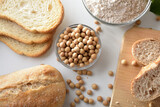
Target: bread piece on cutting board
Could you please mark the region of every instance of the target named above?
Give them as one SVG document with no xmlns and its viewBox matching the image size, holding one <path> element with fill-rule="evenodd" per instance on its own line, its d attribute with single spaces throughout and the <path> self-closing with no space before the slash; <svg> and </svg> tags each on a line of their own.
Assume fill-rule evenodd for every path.
<svg viewBox="0 0 160 107">
<path fill-rule="evenodd" d="M 1 18 L 5 18 L 13 21 L 20 25 L 25 29 L 31 32 L 36 32 L 45 33 L 52 32 L 61 22 L 63 18 L 63 14 L 64 12 L 62 4 L 60 1 L 61 0 L 0 0 L 0 16 Z"/>
<path fill-rule="evenodd" d="M 160 56 L 155 62 L 151 63 L 148 65 L 142 68 L 138 75 L 136 76 L 132 82 L 131 87 L 131 91 L 132 93 L 138 100 L 143 101 L 150 101 L 155 99 L 160 96 Z"/>
<path fill-rule="evenodd" d="M 123 39 L 122 46 L 119 57 L 118 65 L 115 79 L 113 91 L 112 95 L 112 99 L 110 105 L 112 107 L 148 107 L 148 106 L 150 102 L 146 102 L 137 100 L 137 98 L 133 97 L 133 95 L 131 93 L 131 83 L 132 81 L 137 75 L 141 69 L 143 67 L 139 66 L 132 66 L 131 63 L 134 59 L 131 54 L 132 46 L 133 45 L 135 41 L 147 38 L 154 38 L 159 39 L 160 35 L 160 31 L 148 28 L 134 27 L 130 29 L 125 33 L 125 35 Z M 159 107 L 160 103 L 160 97 L 152 101 L 151 101 L 154 106 L 155 107 Z M 127 59 L 125 60 L 129 63 L 128 64 L 127 66 L 122 65 L 121 62 L 122 59 Z M 119 104 L 115 103 L 118 102 L 119 102 Z"/>
<path fill-rule="evenodd" d="M 60 72 L 51 66 L 47 65 L 40 65 L 38 66 L 37 66 L 21 70 L 6 75 L 0 76 L 0 106 L 3 107 L 61 107 L 63 106 L 66 94 L 66 89 L 64 80 Z"/>
<path fill-rule="evenodd" d="M 30 44 L 32 45 L 28 44 L 25 44 L 9 37 L 3 36 L 0 35 L 0 41 L 2 41 L 4 43 L 10 48 L 17 53 L 21 55 L 24 55 L 32 57 L 37 57 L 43 55 L 50 47 L 52 43 L 52 38 L 50 41 L 40 44 Z"/>
<path fill-rule="evenodd" d="M 147 65 L 152 62 L 156 60 L 160 55 L 160 41 L 156 39 L 150 38 L 145 38 L 147 39 L 142 39 L 135 42 L 132 46 L 132 54 L 136 61 L 141 64 L 143 65 Z"/>
<path fill-rule="evenodd" d="M 48 34 L 32 33 L 24 29 L 20 26 L 15 23 L 5 19 L 0 18 L 0 35 L 4 35 L 10 37 L 19 41 L 27 44 L 38 43 L 42 43 L 46 42 L 50 39 L 52 38 L 53 33 Z"/>
</svg>

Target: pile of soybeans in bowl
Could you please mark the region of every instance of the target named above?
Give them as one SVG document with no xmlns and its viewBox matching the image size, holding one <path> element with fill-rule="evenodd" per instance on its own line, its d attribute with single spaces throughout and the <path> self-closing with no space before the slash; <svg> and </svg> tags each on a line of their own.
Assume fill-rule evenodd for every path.
<svg viewBox="0 0 160 107">
<path fill-rule="evenodd" d="M 62 64 L 66 67 L 73 70 L 81 70 L 86 69 L 90 67 L 96 62 L 100 55 L 101 51 L 101 43 L 100 38 L 99 38 L 97 33 L 90 27 L 86 25 L 82 24 L 75 24 L 73 25 L 72 25 L 63 30 L 58 37 L 56 43 L 56 54 L 59 61 Z"/>
</svg>

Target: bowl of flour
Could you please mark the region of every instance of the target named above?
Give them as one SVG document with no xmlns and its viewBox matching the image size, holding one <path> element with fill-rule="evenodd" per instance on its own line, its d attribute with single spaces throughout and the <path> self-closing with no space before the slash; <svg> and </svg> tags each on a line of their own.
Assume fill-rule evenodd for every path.
<svg viewBox="0 0 160 107">
<path fill-rule="evenodd" d="M 124 25 L 131 24 L 140 19 L 149 9 L 151 4 L 151 0 L 83 0 L 83 3 L 88 12 L 95 18 L 101 22 L 106 24 L 113 25 Z"/>
</svg>

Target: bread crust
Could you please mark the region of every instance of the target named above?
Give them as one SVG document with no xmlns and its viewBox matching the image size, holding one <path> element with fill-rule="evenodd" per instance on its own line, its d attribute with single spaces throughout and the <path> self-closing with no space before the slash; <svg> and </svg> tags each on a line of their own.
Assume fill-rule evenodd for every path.
<svg viewBox="0 0 160 107">
<path fill-rule="evenodd" d="M 145 75 L 149 73 L 147 72 L 151 72 L 150 69 L 153 69 L 159 66 L 160 66 L 160 56 L 155 62 L 151 63 L 148 65 L 144 67 L 142 67 L 142 68 L 136 77 L 132 80 L 131 85 L 131 94 L 139 100 L 142 101 L 150 101 L 155 99 L 160 96 L 160 94 L 158 95 L 154 95 L 149 98 L 143 99 L 143 100 L 137 97 L 136 96 L 135 90 L 134 89 L 135 83 Z"/>
<path fill-rule="evenodd" d="M 48 65 L 40 65 L 31 68 L 25 69 L 2 76 L 0 76 L 0 84 L 1 82 L 0 91 L 0 103 L 1 107 L 45 107 L 61 107 L 63 106 L 66 94 L 66 89 L 64 80 L 62 76 L 59 71 L 52 67 Z M 23 90 L 22 88 L 19 88 L 25 85 L 23 84 L 37 84 L 37 82 L 42 83 L 47 85 L 41 85 L 35 88 L 28 88 L 27 90 Z M 9 93 L 5 94 L 4 90 L 8 90 L 7 91 L 5 91 Z M 10 90 L 13 90 L 13 92 L 10 92 Z M 14 90 L 18 90 L 17 92 Z"/>
<path fill-rule="evenodd" d="M 132 52 L 131 52 L 133 57 L 137 63 L 141 65 L 142 66 L 148 65 L 148 63 L 145 63 L 137 59 L 136 54 L 135 56 L 135 51 L 136 45 L 140 43 L 140 42 L 147 41 L 159 41 L 160 42 L 159 40 L 152 38 L 147 38 L 139 40 L 138 40 L 135 42 L 134 43 L 132 46 Z"/>
<path fill-rule="evenodd" d="M 0 14 L 0 18 L 12 21 L 16 23 L 26 30 L 27 30 L 34 33 L 46 33 L 44 34 L 53 32 L 53 30 L 55 30 L 61 23 L 63 19 L 64 13 L 64 9 L 62 4 L 60 0 L 58 0 L 59 6 L 60 4 L 61 11 L 59 20 L 55 21 L 58 23 L 50 25 L 53 27 L 49 28 L 45 28 L 40 30 L 35 30 L 37 29 L 32 30 L 24 26 L 20 23 L 14 19 L 11 18 L 4 15 Z M 1 0 L 0 2 L 2 2 Z"/>
<path fill-rule="evenodd" d="M 3 35 L 14 39 L 20 42 L 27 44 L 39 44 L 44 43 L 50 40 L 54 34 L 55 30 L 52 35 L 52 33 L 46 35 L 46 38 L 36 41 L 38 40 L 36 40 L 28 41 L 30 40 L 24 41 L 24 40 L 19 38 L 14 35 L 6 33 L 0 31 L 0 35 Z"/>
<path fill-rule="evenodd" d="M 8 20 L 2 19 L 0 19 L 0 27 L 3 27 L 0 30 L 0 35 L 4 35 L 5 36 L 10 37 L 16 40 L 26 44 L 34 44 L 34 43 L 38 44 L 43 43 L 49 41 L 49 38 L 50 40 L 56 31 L 56 28 L 52 33 L 46 34 L 39 34 L 39 33 L 37 34 L 27 31 L 20 26 L 13 22 Z"/>
<path fill-rule="evenodd" d="M 36 54 L 30 53 L 29 54 L 21 51 L 17 51 L 12 45 L 5 41 L 6 40 L 0 39 L 0 41 L 1 41 L 7 45 L 10 49 L 12 49 L 14 52 L 16 52 L 16 53 L 21 55 L 29 56 L 29 57 L 38 57 L 46 53 L 49 49 L 51 47 L 52 44 L 52 39 L 46 42 L 46 43 L 43 43 L 43 44 L 46 44 L 46 46 L 39 53 L 36 53 Z M 31 45 L 34 45 L 34 44 L 31 44 Z M 36 44 L 36 45 L 39 45 L 39 44 Z M 0 35 L 1 36 L 1 35 Z M 8 38 L 9 38 L 9 37 Z M 47 44 L 46 43 L 47 43 Z M 27 45 L 27 44 L 26 44 Z"/>
</svg>

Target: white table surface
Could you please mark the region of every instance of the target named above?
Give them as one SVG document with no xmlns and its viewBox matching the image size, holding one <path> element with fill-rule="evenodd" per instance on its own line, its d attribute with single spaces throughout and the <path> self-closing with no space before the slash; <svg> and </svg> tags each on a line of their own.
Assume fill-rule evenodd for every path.
<svg viewBox="0 0 160 107">
<path fill-rule="evenodd" d="M 108 89 L 107 86 L 110 83 L 114 84 L 114 77 L 110 77 L 107 72 L 111 70 L 115 73 L 116 73 L 118 58 L 121 46 L 121 42 L 124 34 L 127 29 L 131 27 L 131 25 L 129 26 L 117 27 L 113 27 L 102 24 L 101 25 L 103 32 L 100 33 L 100 37 L 102 42 L 103 49 L 100 57 L 96 64 L 92 67 L 88 69 L 92 71 L 93 71 L 93 76 L 83 76 L 83 80 L 85 81 L 85 86 L 87 90 L 91 88 L 91 84 L 94 83 L 98 84 L 100 90 L 94 91 L 92 96 L 87 96 L 86 91 L 82 94 L 89 98 L 92 98 L 97 102 L 93 105 L 86 104 L 82 101 L 78 104 L 75 106 L 80 107 L 103 107 L 103 104 L 96 101 L 97 96 L 101 96 L 105 98 L 112 95 L 112 90 Z M 67 69 L 56 60 L 55 49 L 55 38 L 52 45 L 52 46 L 48 52 L 44 55 L 40 57 L 36 58 L 32 58 L 20 55 L 19 55 L 14 52 L 4 44 L 0 41 L 0 75 L 1 75 L 13 72 L 21 69 L 30 67 L 41 64 L 47 64 L 51 65 L 59 70 L 62 74 L 65 80 L 70 79 L 75 83 L 77 83 L 76 78 L 77 74 L 71 70 Z M 83 5 L 82 1 L 80 0 L 61 0 L 63 4 L 65 12 L 64 18 L 62 23 L 58 28 L 54 37 L 58 36 L 58 35 L 61 31 L 63 29 L 71 24 L 80 23 L 86 24 L 94 28 L 96 28 L 96 24 L 95 26 L 94 21 L 95 20 L 87 11 Z M 152 28 L 159 30 L 160 30 L 160 22 L 155 21 L 155 17 L 156 16 L 149 12 L 144 16 L 141 18 L 142 22 L 141 26 L 143 27 Z M 67 85 L 66 85 L 70 92 L 66 97 L 64 107 L 69 107 L 70 102 L 74 101 L 75 96 L 76 98 L 75 91 L 77 89 L 71 89 Z"/>
</svg>

